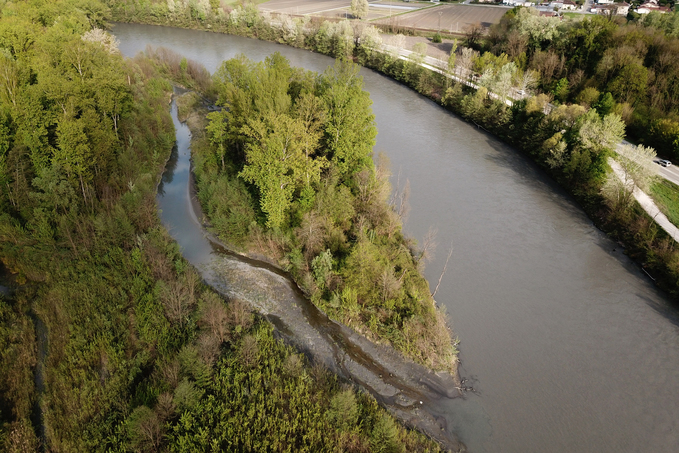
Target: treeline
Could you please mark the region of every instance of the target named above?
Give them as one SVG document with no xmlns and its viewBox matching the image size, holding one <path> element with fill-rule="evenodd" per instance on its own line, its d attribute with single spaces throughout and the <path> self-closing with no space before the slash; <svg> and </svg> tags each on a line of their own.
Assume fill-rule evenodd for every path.
<svg viewBox="0 0 679 453">
<path fill-rule="evenodd" d="M 172 86 L 163 76 L 168 67 L 143 55 L 125 61 L 116 50 L 116 41 L 102 29 L 110 14 L 100 2 L 83 0 L 1 2 L 0 7 L 0 259 L 15 277 L 14 295 L 0 302 L 0 450 L 11 452 L 50 451 L 193 451 L 197 450 L 340 451 L 438 451 L 437 444 L 396 424 L 370 397 L 356 392 L 272 337 L 271 327 L 254 316 L 243 302 L 225 301 L 203 284 L 159 222 L 155 200 L 156 186 L 175 139 L 168 107 Z M 199 87 L 205 70 L 178 60 L 187 84 Z"/>
<path fill-rule="evenodd" d="M 427 282 L 419 271 L 423 256 L 401 232 L 401 220 L 396 209 L 388 203 L 391 190 L 387 162 L 382 157 L 376 167 L 372 161 L 372 150 L 376 133 L 369 95 L 363 89 L 357 65 L 339 63 L 321 75 L 290 67 L 288 61 L 277 53 L 260 63 L 253 63 L 243 56 L 224 62 L 213 77 L 222 111 L 207 114 L 206 134 L 199 126 L 194 132 L 194 139 L 204 136 L 203 142 L 193 144 L 195 172 L 198 184 L 198 195 L 219 235 L 244 250 L 271 256 L 291 273 L 316 304 L 332 317 L 378 341 L 387 341 L 408 356 L 434 369 L 454 370 L 456 358 L 444 317 L 435 307 Z"/>
</svg>

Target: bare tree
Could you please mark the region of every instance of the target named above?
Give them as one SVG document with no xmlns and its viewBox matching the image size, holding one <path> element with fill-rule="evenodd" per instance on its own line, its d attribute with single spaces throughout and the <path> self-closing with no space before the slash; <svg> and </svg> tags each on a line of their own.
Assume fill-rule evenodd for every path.
<svg viewBox="0 0 679 453">
<path fill-rule="evenodd" d="M 325 225 L 325 219 L 317 214 L 316 211 L 311 211 L 304 214 L 301 225 L 296 231 L 297 236 L 303 246 L 305 256 L 308 261 L 318 254 L 323 247 L 326 228 Z"/>
<path fill-rule="evenodd" d="M 451 244 L 448 255 L 445 262 L 443 269 L 438 280 L 438 282 L 433 293 L 432 292 L 432 297 L 435 297 L 444 276 L 447 271 L 447 268 L 448 264 L 453 252 L 453 247 L 452 242 Z"/>
<path fill-rule="evenodd" d="M 423 243 L 421 248 L 417 257 L 417 262 L 418 266 L 423 266 L 424 263 L 430 261 L 434 256 L 434 252 L 437 245 L 436 241 L 436 237 L 438 230 L 434 227 L 430 227 L 427 233 L 424 237 Z"/>
<path fill-rule="evenodd" d="M 455 68 L 460 77 L 467 79 L 469 78 L 474 60 L 478 53 L 472 49 L 467 47 L 463 47 L 461 51 L 459 56 L 456 62 Z"/>
<path fill-rule="evenodd" d="M 394 189 L 390 202 L 391 207 L 403 223 L 406 219 L 410 209 L 409 203 L 408 202 L 410 194 L 410 185 L 409 180 L 406 180 L 405 185 L 401 189 L 401 170 L 399 169 L 395 191 Z"/>
<path fill-rule="evenodd" d="M 229 311 L 220 297 L 211 292 L 207 292 L 202 299 L 200 310 L 200 325 L 206 328 L 221 342 L 225 341 L 229 339 Z"/>
<path fill-rule="evenodd" d="M 538 79 L 538 75 L 536 71 L 530 70 L 525 70 L 518 79 L 516 89 L 526 94 L 533 90 L 537 85 Z"/>
<path fill-rule="evenodd" d="M 468 26 L 465 31 L 466 39 L 466 45 L 469 47 L 475 47 L 479 42 L 483 34 L 483 28 L 480 23 L 477 22 Z"/>
</svg>

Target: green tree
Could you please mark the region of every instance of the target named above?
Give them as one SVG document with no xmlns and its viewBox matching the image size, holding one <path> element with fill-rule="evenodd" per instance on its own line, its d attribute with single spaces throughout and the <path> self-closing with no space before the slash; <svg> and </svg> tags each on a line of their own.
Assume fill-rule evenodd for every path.
<svg viewBox="0 0 679 453">
<path fill-rule="evenodd" d="M 353 17 L 360 19 L 364 19 L 368 15 L 369 9 L 369 4 L 367 0 L 351 0 L 351 12 Z"/>
<path fill-rule="evenodd" d="M 227 144 L 226 140 L 228 131 L 227 114 L 225 111 L 217 111 L 208 113 L 207 117 L 208 123 L 206 127 L 206 131 L 211 142 L 216 150 L 216 157 L 221 163 L 221 168 L 224 172 L 225 164 L 225 157 Z"/>
<path fill-rule="evenodd" d="M 555 99 L 561 102 L 566 102 L 569 92 L 568 81 L 566 78 L 562 78 L 557 82 L 553 92 Z"/>
<path fill-rule="evenodd" d="M 57 130 L 58 144 L 54 157 L 54 162 L 60 165 L 66 172 L 70 178 L 74 178 L 78 180 L 84 201 L 87 202 L 87 192 L 86 188 L 93 176 L 91 169 L 92 157 L 92 153 L 87 135 L 85 133 L 82 120 L 72 119 L 65 119 L 60 122 Z"/>
<path fill-rule="evenodd" d="M 303 176 L 306 165 L 302 145 L 305 129 L 301 121 L 284 114 L 277 115 L 273 113 L 260 120 L 251 120 L 243 129 L 243 133 L 251 139 L 246 146 L 246 163 L 239 175 L 245 180 L 255 185 L 260 193 L 260 205 L 262 210 L 267 216 L 266 225 L 271 228 L 280 227 L 284 221 L 294 192 Z"/>
<path fill-rule="evenodd" d="M 620 102 L 626 102 L 633 104 L 645 96 L 648 77 L 648 69 L 639 63 L 633 63 L 624 65 L 617 76 L 607 84 L 607 90 L 611 92 Z"/>
<path fill-rule="evenodd" d="M 619 143 L 623 139 L 625 131 L 625 125 L 619 115 L 615 114 L 608 114 L 602 118 L 595 110 L 590 110 L 578 119 L 579 124 L 578 135 L 579 144 L 585 148 L 598 152 L 604 149 L 611 149 Z"/>
<path fill-rule="evenodd" d="M 601 117 L 605 116 L 612 112 L 615 107 L 615 101 L 610 91 L 605 93 L 601 93 L 598 99 L 592 106 L 593 110 L 594 108 Z"/>
<path fill-rule="evenodd" d="M 371 156 L 377 132 L 374 121 L 374 117 L 370 107 L 372 103 L 368 93 L 362 90 L 362 78 L 358 75 L 359 67 L 353 64 L 338 62 L 335 66 L 327 69 L 322 78 L 321 96 L 325 103 L 327 114 L 324 129 L 324 143 L 330 160 L 337 169 L 341 178 L 348 178 L 365 168 L 370 168 L 372 164 Z"/>
</svg>

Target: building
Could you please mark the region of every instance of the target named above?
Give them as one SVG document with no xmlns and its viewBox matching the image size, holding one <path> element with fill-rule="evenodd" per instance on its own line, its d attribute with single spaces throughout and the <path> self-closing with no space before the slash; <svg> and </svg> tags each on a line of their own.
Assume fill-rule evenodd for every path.
<svg viewBox="0 0 679 453">
<path fill-rule="evenodd" d="M 670 11 L 670 8 L 665 6 L 661 6 L 658 4 L 658 0 L 649 0 L 639 6 L 636 11 L 639 14 L 647 14 L 654 11 L 661 13 L 666 13 Z"/>
<path fill-rule="evenodd" d="M 599 4 L 593 5 L 590 11 L 595 14 L 610 15 L 617 15 L 626 16 L 629 11 L 630 4 L 625 2 L 620 3 L 606 4 Z"/>
</svg>

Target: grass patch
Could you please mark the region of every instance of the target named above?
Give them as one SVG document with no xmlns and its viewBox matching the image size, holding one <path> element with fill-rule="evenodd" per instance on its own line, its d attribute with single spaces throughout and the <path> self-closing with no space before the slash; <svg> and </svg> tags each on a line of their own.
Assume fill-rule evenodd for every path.
<svg viewBox="0 0 679 453">
<path fill-rule="evenodd" d="M 679 225 L 679 186 L 667 180 L 664 179 L 654 184 L 651 188 L 651 195 L 661 211 L 663 212 L 674 225 Z"/>
</svg>

